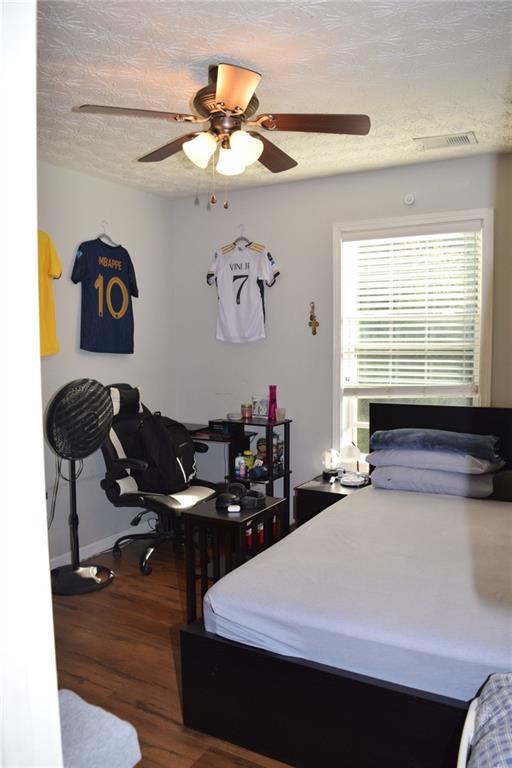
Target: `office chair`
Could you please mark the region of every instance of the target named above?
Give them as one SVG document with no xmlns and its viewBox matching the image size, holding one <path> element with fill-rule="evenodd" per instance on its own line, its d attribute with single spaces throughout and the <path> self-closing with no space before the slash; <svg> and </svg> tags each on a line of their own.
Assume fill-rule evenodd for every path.
<svg viewBox="0 0 512 768">
<path fill-rule="evenodd" d="M 114 416 L 111 429 L 101 448 L 106 467 L 106 476 L 100 483 L 111 503 L 117 507 L 140 507 L 144 508 L 131 520 L 131 526 L 137 526 L 144 515 L 151 512 L 157 514 L 157 525 L 154 532 L 121 536 L 115 543 L 113 549 L 114 554 L 120 554 L 120 544 L 124 541 L 144 539 L 152 542 L 140 557 L 140 571 L 147 576 L 152 570 L 149 560 L 156 548 L 166 541 L 181 539 L 181 512 L 216 496 L 217 488 L 215 484 L 195 479 L 185 489 L 175 493 L 162 493 L 144 490 L 144 474 L 152 470 L 151 463 L 146 456 L 141 438 L 141 421 L 152 414 L 141 401 L 139 389 L 126 384 L 114 384 L 108 387 L 112 400 Z M 204 453 L 209 449 L 205 444 L 194 442 L 194 451 Z"/>
</svg>

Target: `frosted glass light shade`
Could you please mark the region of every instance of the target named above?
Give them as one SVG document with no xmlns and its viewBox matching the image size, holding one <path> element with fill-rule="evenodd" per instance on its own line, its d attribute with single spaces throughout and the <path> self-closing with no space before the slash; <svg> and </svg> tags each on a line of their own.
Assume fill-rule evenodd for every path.
<svg viewBox="0 0 512 768">
<path fill-rule="evenodd" d="M 228 176 L 237 175 L 241 174 L 245 169 L 245 165 L 238 154 L 230 149 L 225 149 L 221 147 L 219 151 L 219 158 L 216 167 L 217 173 Z"/>
<path fill-rule="evenodd" d="M 231 135 L 230 140 L 230 147 L 240 158 L 246 166 L 250 165 L 258 160 L 262 153 L 264 148 L 263 142 L 259 139 L 252 136 L 248 133 L 242 130 L 238 130 Z"/>
<path fill-rule="evenodd" d="M 182 148 L 187 157 L 197 166 L 201 168 L 206 168 L 211 157 L 216 150 L 217 144 L 215 137 L 210 132 L 202 132 L 191 140 L 184 143 Z"/>
<path fill-rule="evenodd" d="M 341 460 L 340 453 L 335 449 L 332 448 L 327 450 L 322 453 L 322 464 L 324 471 L 329 471 L 336 470 L 340 466 Z"/>
</svg>

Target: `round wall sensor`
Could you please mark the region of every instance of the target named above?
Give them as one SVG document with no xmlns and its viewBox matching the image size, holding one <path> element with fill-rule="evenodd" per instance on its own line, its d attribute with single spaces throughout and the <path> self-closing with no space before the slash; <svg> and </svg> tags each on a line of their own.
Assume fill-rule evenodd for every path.
<svg viewBox="0 0 512 768">
<path fill-rule="evenodd" d="M 404 203 L 409 206 L 414 204 L 415 202 L 415 195 L 412 193 L 410 193 L 405 195 L 404 199 Z"/>
</svg>

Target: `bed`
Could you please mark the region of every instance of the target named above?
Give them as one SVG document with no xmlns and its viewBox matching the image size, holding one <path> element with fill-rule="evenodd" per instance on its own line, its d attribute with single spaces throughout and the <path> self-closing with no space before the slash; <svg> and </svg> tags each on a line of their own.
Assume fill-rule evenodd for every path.
<svg viewBox="0 0 512 768">
<path fill-rule="evenodd" d="M 183 712 L 185 724 L 297 766 L 346 765 L 364 768 L 377 765 L 413 768 L 454 766 L 468 704 L 490 673 L 512 669 L 512 597 L 509 571 L 511 540 L 509 503 L 378 490 L 367 488 L 329 508 L 288 537 L 220 581 L 205 597 L 204 625 L 199 622 L 182 631 Z M 433 427 L 480 434 L 497 434 L 502 440 L 501 454 L 510 466 L 512 429 L 512 410 L 418 406 L 371 405 L 370 431 L 407 426 Z"/>
</svg>

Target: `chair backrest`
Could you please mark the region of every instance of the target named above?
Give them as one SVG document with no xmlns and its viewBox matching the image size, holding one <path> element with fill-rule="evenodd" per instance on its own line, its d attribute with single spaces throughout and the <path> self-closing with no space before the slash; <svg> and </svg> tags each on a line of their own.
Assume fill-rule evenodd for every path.
<svg viewBox="0 0 512 768">
<path fill-rule="evenodd" d="M 108 475 L 102 485 L 113 503 L 120 494 L 143 492 L 160 493 L 168 494 L 181 491 L 188 487 L 196 474 L 193 441 L 183 425 L 156 414 L 152 414 L 141 402 L 139 389 L 126 384 L 112 384 L 109 389 L 112 399 L 114 415 L 111 429 L 102 447 Z M 146 470 L 119 467 L 118 459 L 141 459 L 149 464 Z"/>
<path fill-rule="evenodd" d="M 125 383 L 116 383 L 109 386 L 114 412 L 113 422 L 107 438 L 101 447 L 107 471 L 107 475 L 112 472 L 115 461 L 129 457 L 143 459 L 142 450 L 139 438 L 141 420 L 146 416 L 150 415 L 150 410 L 140 401 L 140 392 L 138 388 Z M 109 493 L 108 487 L 106 488 L 109 498 L 124 492 L 137 492 L 139 486 L 130 469 L 116 469 L 117 492 Z"/>
</svg>

